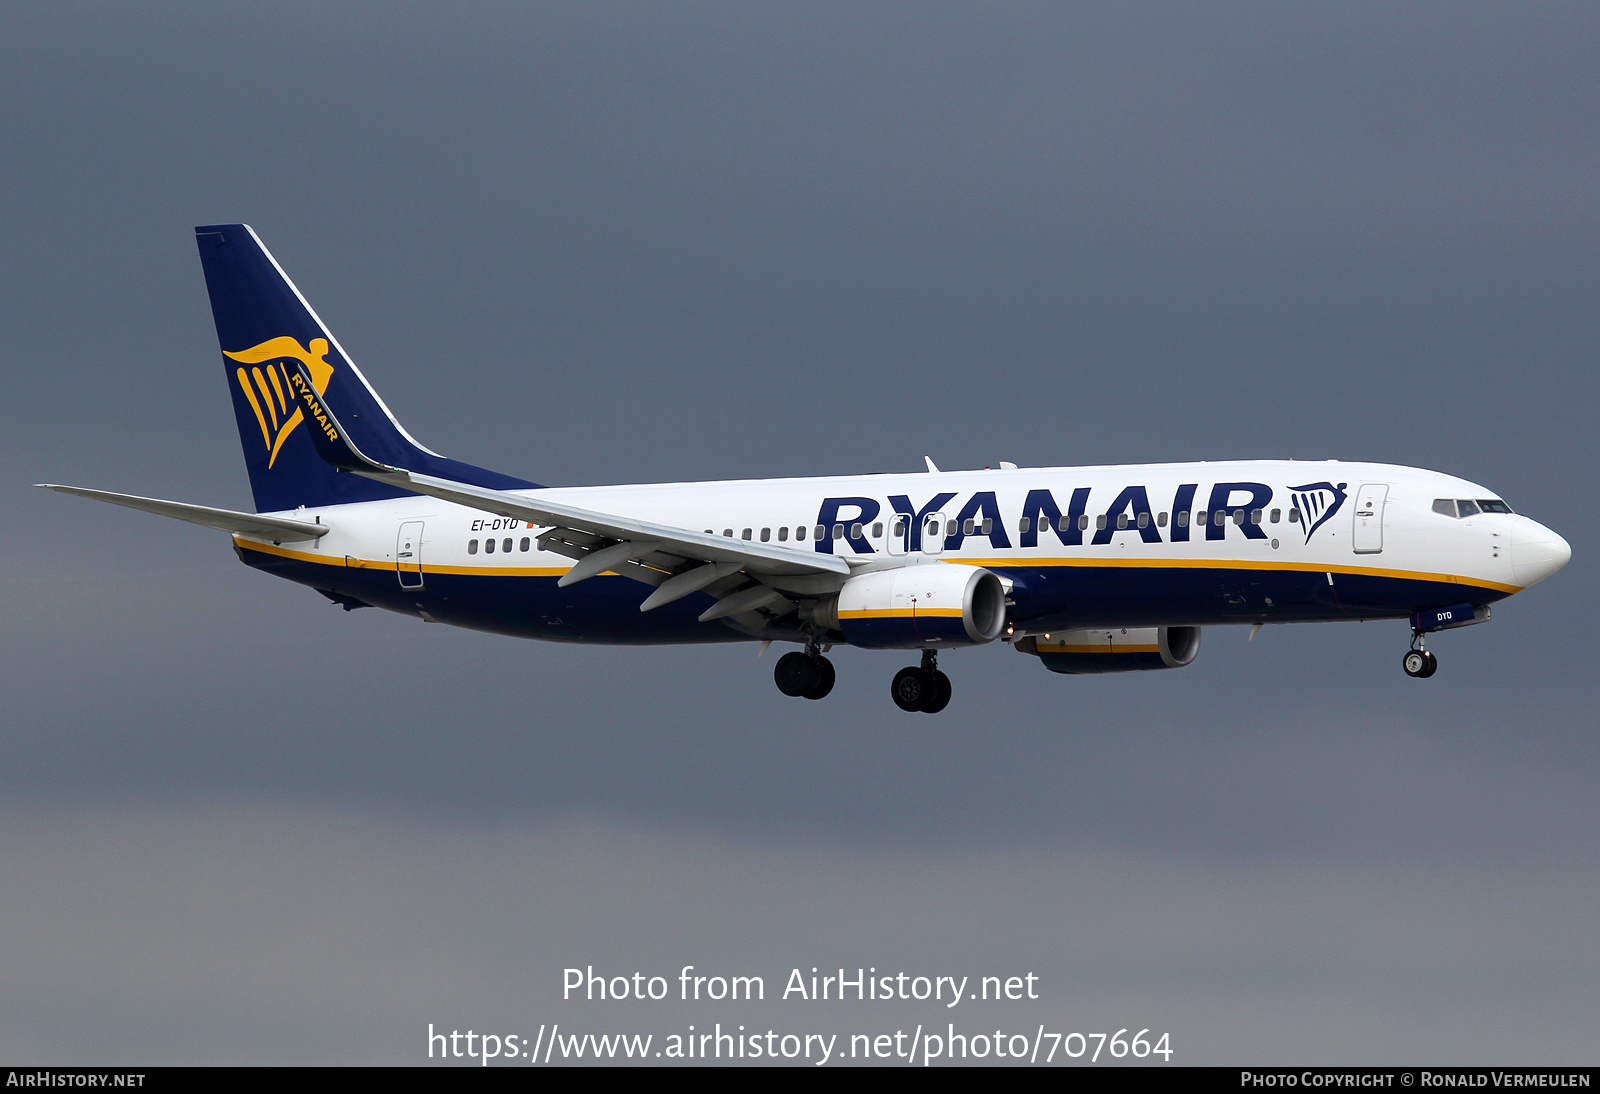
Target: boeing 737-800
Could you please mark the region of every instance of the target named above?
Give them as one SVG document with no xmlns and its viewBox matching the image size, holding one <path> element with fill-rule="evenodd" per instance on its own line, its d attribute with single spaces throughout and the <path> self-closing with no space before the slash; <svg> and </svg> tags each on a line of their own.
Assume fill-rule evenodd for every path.
<svg viewBox="0 0 1600 1094">
<path fill-rule="evenodd" d="M 1553 574 L 1571 558 L 1569 544 L 1480 485 L 1433 471 L 1373 463 L 1261 461 L 960 471 L 889 475 L 552 488 L 441 457 L 409 436 L 249 226 L 225 223 L 195 230 L 254 499 L 254 514 L 66 486 L 48 487 L 226 531 L 244 564 L 312 588 L 347 610 L 373 606 L 427 620 L 522 637 L 601 644 L 779 641 L 803 647 L 776 660 L 775 678 L 784 695 L 821 700 L 834 686 L 834 667 L 825 655 L 833 645 L 920 652 L 920 662 L 894 674 L 890 695 L 902 710 L 936 713 L 950 701 L 950 680 L 936 665 L 940 651 L 1001 641 L 1060 674 L 1172 669 L 1193 662 L 1203 626 L 1408 618 L 1413 636 L 1402 665 L 1411 677 L 1430 677 L 1438 667 L 1427 634 L 1488 620 L 1492 604 Z"/>
</svg>

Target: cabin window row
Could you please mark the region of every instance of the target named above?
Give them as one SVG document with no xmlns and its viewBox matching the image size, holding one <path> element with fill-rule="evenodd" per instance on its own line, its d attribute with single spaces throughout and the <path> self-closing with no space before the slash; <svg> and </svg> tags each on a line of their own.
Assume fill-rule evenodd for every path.
<svg viewBox="0 0 1600 1094">
<path fill-rule="evenodd" d="M 483 541 L 483 551 L 487 554 L 496 553 L 498 541 L 500 550 L 504 553 L 510 553 L 514 550 L 514 541 L 512 537 L 507 537 L 500 541 L 491 538 Z M 515 549 L 525 552 L 532 550 L 532 540 L 528 537 L 522 537 L 515 545 Z M 468 540 L 467 551 L 469 555 L 479 554 L 480 541 L 476 539 Z"/>
<path fill-rule="evenodd" d="M 1193 523 L 1200 526 L 1210 523 L 1221 526 L 1231 521 L 1234 525 L 1272 523 L 1280 523 L 1283 516 L 1282 510 L 1275 508 L 1268 512 L 1258 508 L 1249 510 L 1242 509 L 1207 511 L 1198 511 L 1193 514 Z M 1161 512 L 1153 517 L 1150 512 L 1144 511 L 1131 518 L 1127 513 L 1117 515 L 1114 526 L 1119 530 L 1134 528 L 1143 529 L 1149 527 L 1153 520 L 1157 527 L 1167 527 L 1169 520 L 1168 512 Z M 1063 516 L 1053 523 L 1049 517 L 1041 516 L 1037 520 L 1037 530 L 1043 532 L 1055 528 L 1063 533 L 1072 528 L 1072 517 Z M 1178 527 L 1190 527 L 1191 513 L 1184 511 L 1177 514 L 1173 523 Z M 1018 531 L 1026 533 L 1034 530 L 1034 518 L 1024 517 L 1019 520 Z M 1086 531 L 1090 526 L 1090 516 L 1080 513 L 1075 520 L 1078 531 Z M 1094 518 L 1094 527 L 1099 531 L 1108 527 L 1108 515 L 1100 514 Z M 1298 523 L 1301 518 L 1300 509 L 1291 508 L 1288 517 L 1290 523 Z"/>
<path fill-rule="evenodd" d="M 1231 521 L 1234 525 L 1276 523 L 1283 521 L 1283 511 L 1277 507 L 1269 511 L 1258 508 L 1194 512 L 1192 522 L 1203 527 L 1209 523 L 1221 526 Z M 830 538 L 860 540 L 868 535 L 865 525 L 858 523 L 796 527 L 792 538 L 797 542 Z M 980 520 L 969 518 L 963 521 L 945 520 L 942 534 L 953 537 L 959 531 L 963 536 L 992 535 L 994 523 L 992 517 Z M 1153 520 L 1157 527 L 1167 527 L 1170 515 L 1164 511 L 1154 515 L 1147 511 L 1132 517 L 1125 513 L 1116 518 L 1116 529 L 1147 528 Z M 722 537 L 769 542 L 774 539 L 773 528 L 722 529 Z M 1072 518 L 1064 516 L 1053 522 L 1045 515 L 1037 518 L 1037 531 L 1049 531 L 1053 527 L 1065 533 L 1072 527 Z M 897 537 L 906 534 L 907 518 L 901 515 L 893 521 L 890 534 Z M 1192 514 L 1185 511 L 1177 514 L 1174 522 L 1177 527 L 1190 527 Z M 1025 533 L 1035 530 L 1034 518 L 1024 517 L 1019 519 L 1018 530 Z M 941 535 L 938 519 L 931 519 L 924 530 L 927 535 Z M 1080 531 L 1090 528 L 1090 516 L 1079 513 L 1075 524 Z M 884 529 L 883 522 L 875 522 L 870 529 L 870 538 L 881 538 Z M 1100 531 L 1108 527 L 1108 516 L 1101 514 L 1094 518 L 1094 527 Z M 776 529 L 776 541 L 787 542 L 790 538 L 790 527 Z M 1299 508 L 1291 508 L 1288 512 L 1289 523 L 1299 523 L 1303 517 Z M 707 528 L 704 534 L 715 535 L 715 530 Z"/>
<path fill-rule="evenodd" d="M 809 526 L 796 526 L 793 530 L 793 541 L 800 542 L 810 539 L 823 540 L 828 538 L 860 540 L 869 534 L 863 523 L 841 524 L 834 524 L 831 529 L 823 525 Z M 771 542 L 774 537 L 772 527 L 759 528 L 759 537 L 755 528 L 744 528 L 737 532 L 737 537 L 748 542 L 758 537 L 760 542 Z M 776 542 L 789 542 L 791 528 L 784 526 L 776 529 Z M 882 521 L 871 524 L 870 537 L 876 539 L 882 537 L 884 529 Z M 721 536 L 735 538 L 736 529 L 724 528 Z M 713 529 L 708 528 L 703 531 L 708 535 L 716 535 Z"/>
<path fill-rule="evenodd" d="M 805 526 L 794 526 L 792 534 L 795 543 L 811 540 L 880 538 L 884 532 L 883 522 L 874 522 L 869 531 L 863 523 Z M 1199 511 L 1193 514 L 1193 523 L 1202 527 L 1210 523 L 1221 526 L 1230 521 L 1236 525 L 1269 523 L 1276 524 L 1283 520 L 1283 510 L 1276 508 L 1267 511 L 1262 509 Z M 939 519 L 929 519 L 924 535 L 968 536 L 993 534 L 993 518 L 944 521 L 942 533 Z M 737 529 L 725 526 L 721 533 L 722 537 L 761 542 L 789 542 L 791 528 L 783 525 L 775 530 L 770 527 Z M 1132 517 L 1125 513 L 1116 518 L 1116 529 L 1147 528 L 1153 522 L 1162 529 L 1169 524 L 1169 514 L 1164 512 L 1154 515 L 1147 511 Z M 1054 528 L 1066 533 L 1072 526 L 1073 518 L 1064 516 L 1053 522 L 1045 515 L 1037 518 L 1037 530 L 1043 532 Z M 892 521 L 890 534 L 898 538 L 906 534 L 909 519 L 902 515 Z M 1025 533 L 1035 530 L 1034 518 L 1024 517 L 1019 519 L 1018 530 Z M 1177 514 L 1174 523 L 1179 527 L 1189 527 L 1192 515 L 1185 510 Z M 1077 530 L 1088 530 L 1091 518 L 1086 514 L 1076 516 Z M 1100 531 L 1108 527 L 1108 516 L 1101 514 L 1094 518 L 1094 527 Z M 1289 523 L 1298 523 L 1302 520 L 1299 508 L 1290 508 L 1288 516 Z M 716 535 L 715 529 L 707 528 L 705 534 Z"/>
<path fill-rule="evenodd" d="M 822 540 L 826 538 L 860 540 L 869 535 L 865 525 L 859 522 L 850 524 L 799 526 L 793 528 L 793 541 Z M 1193 515 L 1193 523 L 1203 526 L 1210 522 L 1220 526 L 1231 520 L 1235 525 L 1264 523 L 1263 509 L 1199 511 Z M 969 518 L 963 521 L 949 519 L 944 522 L 943 535 L 954 536 L 958 530 L 965 536 L 992 535 L 993 518 L 979 520 Z M 534 548 L 530 537 L 482 540 L 482 553 L 529 551 Z M 1126 513 L 1116 516 L 1116 529 L 1148 528 L 1153 515 L 1145 510 L 1132 519 Z M 1473 502 L 1436 500 L 1433 505 L 1436 512 L 1447 512 L 1441 506 L 1448 504 L 1453 508 L 1445 515 L 1456 515 L 1455 506 L 1474 506 Z M 1475 503 L 1487 512 L 1511 512 L 1504 502 L 1484 501 Z M 908 521 L 903 516 L 894 520 L 891 534 L 897 537 L 905 535 Z M 1072 527 L 1072 518 L 1063 515 L 1053 525 L 1064 533 Z M 1017 530 L 1026 533 L 1034 530 L 1034 518 L 1022 517 Z M 789 542 L 791 530 L 787 525 L 776 529 L 776 541 Z M 1037 520 L 1037 531 L 1051 531 L 1052 521 L 1042 514 Z M 870 538 L 880 539 L 884 532 L 883 522 L 874 522 L 870 529 Z M 757 535 L 755 528 L 744 528 L 738 532 L 738 538 L 751 542 Z M 940 535 L 939 520 L 929 519 L 925 535 Z M 1175 524 L 1179 527 L 1190 526 L 1190 512 L 1177 513 Z M 1090 517 L 1080 513 L 1075 520 L 1079 531 L 1089 529 Z M 759 530 L 759 542 L 773 541 L 773 528 L 765 527 Z M 1096 530 L 1104 530 L 1108 524 L 1107 515 L 1101 514 L 1093 518 Z M 467 546 L 467 553 L 474 556 L 480 552 L 480 540 L 470 539 Z M 1169 513 L 1161 512 L 1153 518 L 1157 527 L 1167 527 Z M 1275 508 L 1264 518 L 1271 523 L 1279 523 L 1283 512 Z M 1299 508 L 1290 508 L 1288 518 L 1290 523 L 1300 523 L 1301 515 Z M 736 529 L 724 528 L 723 537 L 734 538 Z M 1470 512 L 1460 512 L 1464 517 L 1480 510 L 1474 507 Z M 714 529 L 705 529 L 705 534 L 714 535 Z"/>
</svg>

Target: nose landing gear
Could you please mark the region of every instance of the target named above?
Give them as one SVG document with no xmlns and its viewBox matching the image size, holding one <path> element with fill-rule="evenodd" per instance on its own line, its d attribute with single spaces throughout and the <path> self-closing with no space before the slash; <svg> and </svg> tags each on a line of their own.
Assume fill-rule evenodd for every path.
<svg viewBox="0 0 1600 1094">
<path fill-rule="evenodd" d="M 833 665 L 814 645 L 809 645 L 806 652 L 789 652 L 779 659 L 774 670 L 775 681 L 780 691 L 787 696 L 819 700 L 827 696 L 834 686 L 836 675 Z"/>
<path fill-rule="evenodd" d="M 1425 638 L 1421 631 L 1413 631 L 1412 648 L 1404 655 L 1402 665 L 1406 674 L 1413 678 L 1429 678 L 1437 671 L 1438 661 L 1433 653 L 1424 648 Z"/>
<path fill-rule="evenodd" d="M 908 712 L 938 713 L 948 705 L 952 694 L 952 687 L 948 677 L 937 669 L 937 653 L 932 650 L 924 650 L 920 666 L 904 668 L 895 674 L 891 684 L 891 697 L 901 710 Z"/>
</svg>

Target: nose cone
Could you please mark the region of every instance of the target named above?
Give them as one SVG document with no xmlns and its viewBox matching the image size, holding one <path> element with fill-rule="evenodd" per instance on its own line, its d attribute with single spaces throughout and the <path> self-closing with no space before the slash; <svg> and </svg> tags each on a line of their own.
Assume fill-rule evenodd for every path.
<svg viewBox="0 0 1600 1094">
<path fill-rule="evenodd" d="M 1567 564 L 1571 557 L 1571 548 L 1565 539 L 1551 530 L 1526 517 L 1516 516 L 1511 539 L 1511 558 L 1513 575 L 1517 583 L 1525 587 L 1530 586 L 1550 576 Z"/>
</svg>

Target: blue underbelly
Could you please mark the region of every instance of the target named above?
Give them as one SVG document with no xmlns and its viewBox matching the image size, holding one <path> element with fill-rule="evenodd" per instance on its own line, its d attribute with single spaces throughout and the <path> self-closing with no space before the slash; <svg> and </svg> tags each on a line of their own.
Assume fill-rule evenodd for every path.
<svg viewBox="0 0 1600 1094">
<path fill-rule="evenodd" d="M 1474 585 L 1374 574 L 1333 574 L 1315 571 L 1155 567 L 992 567 L 1013 582 L 1010 619 L 1029 630 L 1132 626 L 1195 625 L 1406 618 L 1415 610 L 1466 602 L 1489 603 L 1508 594 Z M 627 578 L 603 575 L 559 589 L 556 576 L 502 576 L 425 573 L 422 589 L 403 589 L 394 569 L 346 567 L 299 560 L 240 548 L 239 557 L 253 567 L 355 602 L 469 628 L 522 637 L 597 644 L 663 644 L 747 641 L 754 637 L 721 620 L 701 624 L 697 617 L 715 602 L 708 594 L 696 593 L 643 614 L 638 609 L 649 588 Z M 772 637 L 798 636 L 792 615 Z"/>
</svg>

